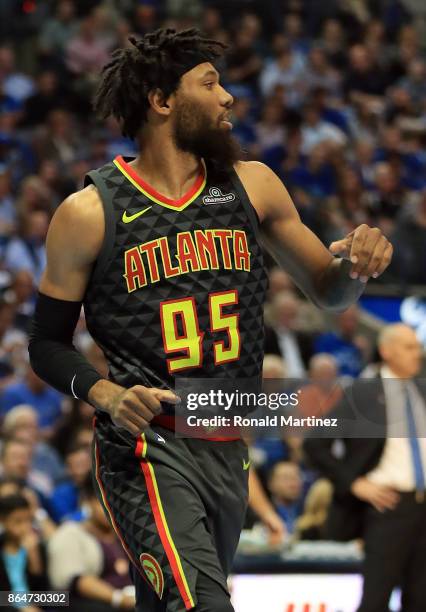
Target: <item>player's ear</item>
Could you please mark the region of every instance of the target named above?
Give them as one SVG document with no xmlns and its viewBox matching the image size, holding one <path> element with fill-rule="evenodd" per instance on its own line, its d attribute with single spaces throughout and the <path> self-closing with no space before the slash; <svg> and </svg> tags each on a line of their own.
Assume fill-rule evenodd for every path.
<svg viewBox="0 0 426 612">
<path fill-rule="evenodd" d="M 168 116 L 171 111 L 170 98 L 166 98 L 164 94 L 161 89 L 157 88 L 157 89 L 150 91 L 148 95 L 148 100 L 152 109 L 159 114 L 164 116 Z"/>
</svg>

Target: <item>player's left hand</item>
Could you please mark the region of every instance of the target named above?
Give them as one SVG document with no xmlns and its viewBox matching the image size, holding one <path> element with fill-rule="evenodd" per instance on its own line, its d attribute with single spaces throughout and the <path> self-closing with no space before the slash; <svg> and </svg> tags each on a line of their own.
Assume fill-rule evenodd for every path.
<svg viewBox="0 0 426 612">
<path fill-rule="evenodd" d="M 392 245 L 377 227 L 371 229 L 367 224 L 362 224 L 342 239 L 334 242 L 329 247 L 330 253 L 349 259 L 353 265 L 350 271 L 350 277 L 366 283 L 370 277 L 376 278 L 381 275 L 388 266 L 392 258 L 393 250 Z"/>
</svg>

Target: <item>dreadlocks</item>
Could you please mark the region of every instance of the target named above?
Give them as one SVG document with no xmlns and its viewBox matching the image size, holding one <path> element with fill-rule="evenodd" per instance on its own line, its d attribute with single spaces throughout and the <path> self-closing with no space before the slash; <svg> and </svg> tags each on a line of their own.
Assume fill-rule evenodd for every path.
<svg viewBox="0 0 426 612">
<path fill-rule="evenodd" d="M 203 38 L 200 31 L 194 28 L 178 32 L 170 28 L 166 28 L 147 34 L 138 40 L 133 37 L 129 38 L 133 47 L 116 50 L 112 55 L 112 60 L 103 68 L 100 82 L 94 98 L 94 109 L 100 117 L 105 118 L 112 115 L 120 122 L 123 135 L 134 139 L 138 131 L 147 118 L 147 112 L 149 108 L 148 93 L 154 89 L 159 88 L 167 99 L 177 88 L 182 75 L 197 65 L 204 62 L 213 62 L 222 55 L 226 45 L 218 41 Z"/>
</svg>

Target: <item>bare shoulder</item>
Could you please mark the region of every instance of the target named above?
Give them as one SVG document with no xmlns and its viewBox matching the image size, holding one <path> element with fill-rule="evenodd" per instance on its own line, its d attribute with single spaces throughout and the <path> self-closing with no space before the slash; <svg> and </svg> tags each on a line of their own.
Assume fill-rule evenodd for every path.
<svg viewBox="0 0 426 612">
<path fill-rule="evenodd" d="M 48 243 L 59 239 L 62 245 L 78 253 L 87 261 L 96 259 L 103 241 L 105 229 L 105 223 L 102 203 L 97 190 L 94 186 L 90 185 L 81 190 L 70 195 L 57 208 L 51 222 L 47 239 Z"/>
<path fill-rule="evenodd" d="M 257 161 L 239 161 L 233 166 L 244 186 L 246 181 L 250 185 L 251 183 L 255 184 L 258 180 L 265 181 L 278 179 L 274 172 L 264 163 Z"/>
<path fill-rule="evenodd" d="M 247 193 L 252 204 L 256 210 L 261 221 L 263 221 L 274 216 L 276 211 L 282 210 L 283 206 L 287 205 L 291 205 L 291 200 L 282 182 L 272 169 L 263 163 L 258 161 L 240 161 L 235 164 L 234 168 L 242 183 Z"/>
</svg>

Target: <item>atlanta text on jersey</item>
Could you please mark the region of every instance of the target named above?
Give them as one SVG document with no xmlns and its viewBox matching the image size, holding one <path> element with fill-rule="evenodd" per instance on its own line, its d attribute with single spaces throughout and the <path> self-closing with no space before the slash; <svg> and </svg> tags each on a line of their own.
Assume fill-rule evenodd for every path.
<svg viewBox="0 0 426 612">
<path fill-rule="evenodd" d="M 245 230 L 223 229 L 208 229 L 179 232 L 173 240 L 165 236 L 134 246 L 124 252 L 124 277 L 127 283 L 127 289 L 129 293 L 150 283 L 158 282 L 162 276 L 168 278 L 188 273 L 222 268 L 226 270 L 237 270 L 250 271 L 250 254 Z M 171 248 L 172 243 L 176 244 L 175 249 Z"/>
</svg>

